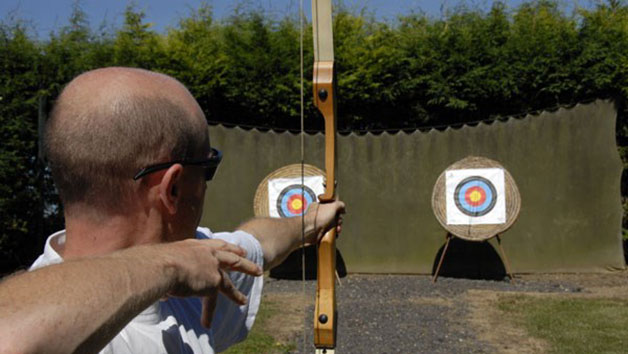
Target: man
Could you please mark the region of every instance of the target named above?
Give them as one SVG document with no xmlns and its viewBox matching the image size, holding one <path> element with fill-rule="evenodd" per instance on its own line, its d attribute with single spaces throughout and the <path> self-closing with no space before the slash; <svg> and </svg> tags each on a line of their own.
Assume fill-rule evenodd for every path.
<svg viewBox="0 0 628 354">
<path fill-rule="evenodd" d="M 253 323 L 261 297 L 262 279 L 254 267 L 241 260 L 241 256 L 266 270 L 278 264 L 301 244 L 301 219 L 254 219 L 241 225 L 236 232 L 216 234 L 205 228 L 197 228 L 200 220 L 207 181 L 211 180 L 222 155 L 210 146 L 205 118 L 198 104 L 182 84 L 168 76 L 138 69 L 122 68 L 105 68 L 84 73 L 69 83 L 56 102 L 47 126 L 46 149 L 52 172 L 64 209 L 66 229 L 49 236 L 43 253 L 30 269 L 35 269 L 66 260 L 101 256 L 134 246 L 174 242 L 192 238 L 213 240 L 214 266 L 218 278 L 209 282 L 230 297 L 173 298 L 153 303 L 136 317 L 103 348 L 105 353 L 210 353 L 223 350 L 244 338 Z M 340 202 L 323 205 L 313 204 L 305 217 L 306 242 L 313 243 L 335 224 L 336 215 L 343 212 L 344 205 Z M 101 314 L 72 350 L 97 349 L 104 333 L 110 333 L 120 308 L 115 306 Z M 165 268 L 183 268 L 206 261 L 197 252 L 187 265 L 173 257 Z M 133 287 L 136 283 L 149 282 L 150 275 L 133 271 L 124 287 Z M 192 290 L 166 289 L 175 295 L 199 295 L 203 286 L 195 285 Z M 95 272 L 111 272 L 108 267 L 94 267 Z M 150 296 L 130 302 L 145 304 Z M 194 239 L 180 247 L 193 247 Z M 245 305 L 239 292 L 249 297 Z M 71 279 L 78 283 L 90 279 Z M 151 247 L 152 257 L 159 257 Z M 150 269 L 151 259 L 144 259 Z M 113 267 L 118 272 L 125 268 Z M 244 272 L 226 272 L 231 269 Z M 160 277 L 160 271 L 151 276 Z M 237 291 L 229 290 L 234 285 Z"/>
</svg>

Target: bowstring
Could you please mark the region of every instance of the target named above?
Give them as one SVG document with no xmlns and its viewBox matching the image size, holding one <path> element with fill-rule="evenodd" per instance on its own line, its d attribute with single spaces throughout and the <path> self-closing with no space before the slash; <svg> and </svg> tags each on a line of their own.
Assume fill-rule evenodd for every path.
<svg viewBox="0 0 628 354">
<path fill-rule="evenodd" d="M 301 200 L 305 202 L 304 169 L 305 148 L 304 145 L 305 136 L 304 117 L 304 23 L 303 0 L 299 0 L 299 5 L 300 37 L 299 41 L 300 61 L 300 138 L 301 176 Z M 305 277 L 306 273 L 305 268 L 305 209 L 302 209 L 301 216 L 301 252 L 302 284 L 303 314 L 303 332 L 302 343 L 303 353 L 306 353 L 306 332 L 307 306 L 305 284 Z"/>
</svg>

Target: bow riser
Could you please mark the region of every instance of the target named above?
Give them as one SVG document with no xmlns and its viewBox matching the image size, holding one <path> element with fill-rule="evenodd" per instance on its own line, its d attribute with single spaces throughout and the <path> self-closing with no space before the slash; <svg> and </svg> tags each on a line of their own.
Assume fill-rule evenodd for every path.
<svg viewBox="0 0 628 354">
<path fill-rule="evenodd" d="M 336 112 L 332 14 L 331 0 L 312 0 L 312 18 L 314 53 L 313 83 L 314 103 L 325 120 L 325 158 L 326 182 L 324 195 L 319 196 L 320 203 L 329 203 L 335 201 L 336 195 Z M 336 320 L 337 322 L 335 285 L 336 253 L 336 231 L 335 227 L 324 235 L 319 244 L 318 253 L 317 278 L 318 278 L 315 310 L 314 329 L 314 342 L 317 353 L 333 353 L 336 345 Z"/>
<path fill-rule="evenodd" d="M 318 280 L 314 325 L 315 331 L 315 344 L 316 348 L 334 349 L 336 344 L 336 306 L 335 285 L 336 251 L 335 243 L 336 237 L 336 231 L 333 227 L 321 240 L 318 249 L 318 266 L 317 270 Z M 322 203 L 335 201 L 336 142 L 336 114 L 334 78 L 334 61 L 315 62 L 314 73 L 314 88 L 315 105 L 319 110 L 324 118 L 325 122 L 325 162 L 326 178 L 325 193 L 318 197 Z M 327 354 L 332 351 L 326 350 Z"/>
</svg>

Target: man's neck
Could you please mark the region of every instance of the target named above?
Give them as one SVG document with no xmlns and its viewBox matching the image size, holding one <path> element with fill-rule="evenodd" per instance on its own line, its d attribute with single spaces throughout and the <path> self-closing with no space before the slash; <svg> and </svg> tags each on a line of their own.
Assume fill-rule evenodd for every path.
<svg viewBox="0 0 628 354">
<path fill-rule="evenodd" d="M 66 214 L 66 239 L 65 246 L 61 249 L 57 250 L 63 259 L 68 259 L 89 256 L 101 255 L 137 245 L 162 242 L 164 237 L 162 224 L 158 216 L 150 212 L 146 214 L 118 214 L 104 216 L 100 215 L 96 216 L 83 212 L 78 213 Z"/>
</svg>

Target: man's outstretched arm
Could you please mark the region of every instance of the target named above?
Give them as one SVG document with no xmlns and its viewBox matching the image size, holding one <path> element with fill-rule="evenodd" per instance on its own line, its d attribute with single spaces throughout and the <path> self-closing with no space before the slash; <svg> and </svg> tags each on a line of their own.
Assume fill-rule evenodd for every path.
<svg viewBox="0 0 628 354">
<path fill-rule="evenodd" d="M 96 352 L 102 348 L 133 318 L 152 303 L 167 295 L 186 296 L 208 296 L 203 304 L 214 305 L 217 294 L 221 292 L 234 301 L 241 304 L 246 303 L 246 297 L 233 287 L 225 271 L 235 270 L 253 275 L 261 275 L 261 269 L 251 262 L 243 258 L 245 251 L 238 247 L 219 240 L 186 240 L 174 243 L 134 247 L 104 256 L 72 260 L 33 271 L 11 276 L 0 282 L 0 353 L 41 353 Z M 203 310 L 203 324 L 209 326 L 214 309 L 209 306 Z"/>
<path fill-rule="evenodd" d="M 323 237 L 325 233 L 333 227 L 337 228 L 339 233 L 342 221 L 341 215 L 345 213 L 345 205 L 341 200 L 324 204 L 315 203 L 311 204 L 306 213 L 304 218 L 299 217 L 287 218 L 254 218 L 236 228 L 250 234 L 257 238 L 262 247 L 264 255 L 264 270 L 268 270 L 280 264 L 293 251 L 302 246 L 302 229 L 304 229 L 306 245 L 315 243 Z"/>
</svg>

